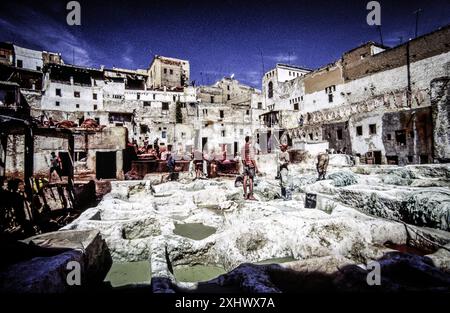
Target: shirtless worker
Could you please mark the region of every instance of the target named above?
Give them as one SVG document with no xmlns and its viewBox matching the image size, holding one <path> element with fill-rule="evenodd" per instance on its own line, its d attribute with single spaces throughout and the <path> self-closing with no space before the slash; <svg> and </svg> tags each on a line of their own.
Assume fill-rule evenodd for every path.
<svg viewBox="0 0 450 313">
<path fill-rule="evenodd" d="M 244 178 L 243 178 L 244 200 L 256 200 L 253 195 L 253 179 L 255 175 L 256 166 L 255 155 L 254 149 L 249 136 L 245 136 L 245 143 L 242 149 L 241 156 L 242 157 L 243 171 Z M 249 188 L 249 193 L 247 193 L 247 183 Z"/>
<path fill-rule="evenodd" d="M 317 158 L 317 162 L 316 166 L 318 173 L 318 180 L 325 180 L 325 177 L 329 161 L 328 149 L 327 148 L 326 152 L 322 152 L 318 154 Z"/>
<path fill-rule="evenodd" d="M 280 147 L 281 153 L 279 153 L 278 158 L 278 163 L 280 170 L 280 178 L 281 194 L 284 200 L 291 200 L 292 198 L 289 183 L 289 174 L 288 165 L 290 161 L 289 155 L 287 151 L 287 145 L 283 144 Z"/>
</svg>

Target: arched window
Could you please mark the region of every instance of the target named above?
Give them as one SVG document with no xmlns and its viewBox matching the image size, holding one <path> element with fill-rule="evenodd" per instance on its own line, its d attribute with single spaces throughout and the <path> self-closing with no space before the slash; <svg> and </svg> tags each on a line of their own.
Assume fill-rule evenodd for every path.
<svg viewBox="0 0 450 313">
<path fill-rule="evenodd" d="M 272 98 L 273 96 L 273 84 L 274 83 L 270 82 L 268 84 L 268 98 Z"/>
</svg>

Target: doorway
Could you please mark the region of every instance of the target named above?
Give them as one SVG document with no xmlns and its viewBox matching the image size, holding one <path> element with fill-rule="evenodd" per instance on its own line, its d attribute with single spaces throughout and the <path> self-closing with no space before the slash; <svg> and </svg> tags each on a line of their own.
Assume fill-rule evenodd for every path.
<svg viewBox="0 0 450 313">
<path fill-rule="evenodd" d="M 205 151 L 206 145 L 207 147 L 208 138 L 206 137 L 202 137 L 202 151 Z"/>
<path fill-rule="evenodd" d="M 373 151 L 374 157 L 374 164 L 381 164 L 382 160 L 382 155 L 381 151 Z"/>
<path fill-rule="evenodd" d="M 99 179 L 115 179 L 116 177 L 116 152 L 96 152 L 96 178 Z"/>
</svg>

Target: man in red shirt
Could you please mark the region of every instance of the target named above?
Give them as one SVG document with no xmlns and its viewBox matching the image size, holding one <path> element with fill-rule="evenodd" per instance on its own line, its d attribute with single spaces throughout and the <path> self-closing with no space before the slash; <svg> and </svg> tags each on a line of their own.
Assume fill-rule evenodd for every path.
<svg viewBox="0 0 450 313">
<path fill-rule="evenodd" d="M 256 200 L 253 195 L 253 179 L 255 175 L 256 163 L 255 158 L 255 154 L 253 146 L 252 146 L 250 137 L 246 135 L 245 139 L 245 143 L 241 153 L 243 166 L 243 173 L 244 177 L 243 181 L 244 195 L 244 199 L 252 200 Z M 249 192 L 247 195 L 247 183 L 249 186 Z"/>
</svg>

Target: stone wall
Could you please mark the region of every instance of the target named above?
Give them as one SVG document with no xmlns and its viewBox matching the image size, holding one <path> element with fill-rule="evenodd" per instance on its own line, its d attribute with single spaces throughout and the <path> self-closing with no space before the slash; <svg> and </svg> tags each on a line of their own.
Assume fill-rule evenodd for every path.
<svg viewBox="0 0 450 313">
<path fill-rule="evenodd" d="M 433 127 L 431 117 L 431 107 L 424 108 L 386 113 L 382 116 L 383 132 L 382 136 L 385 148 L 385 152 L 387 160 L 397 160 L 399 165 L 426 163 L 432 162 L 432 140 Z"/>
<path fill-rule="evenodd" d="M 344 151 L 344 148 L 347 153 L 352 151 L 351 139 L 348 124 L 348 122 L 338 122 L 340 123 L 324 124 L 322 127 L 322 137 L 329 142 L 329 148 L 338 151 Z"/>
<path fill-rule="evenodd" d="M 407 49 L 409 44 L 410 63 L 415 62 L 450 51 L 450 27 L 448 26 L 442 29 L 418 38 L 396 47 L 371 56 L 363 58 L 353 58 L 352 55 L 356 53 L 359 57 L 360 51 L 355 50 L 343 55 L 343 63 L 344 77 L 346 81 L 354 80 L 360 78 L 388 69 L 404 66 L 407 64 Z"/>
</svg>

